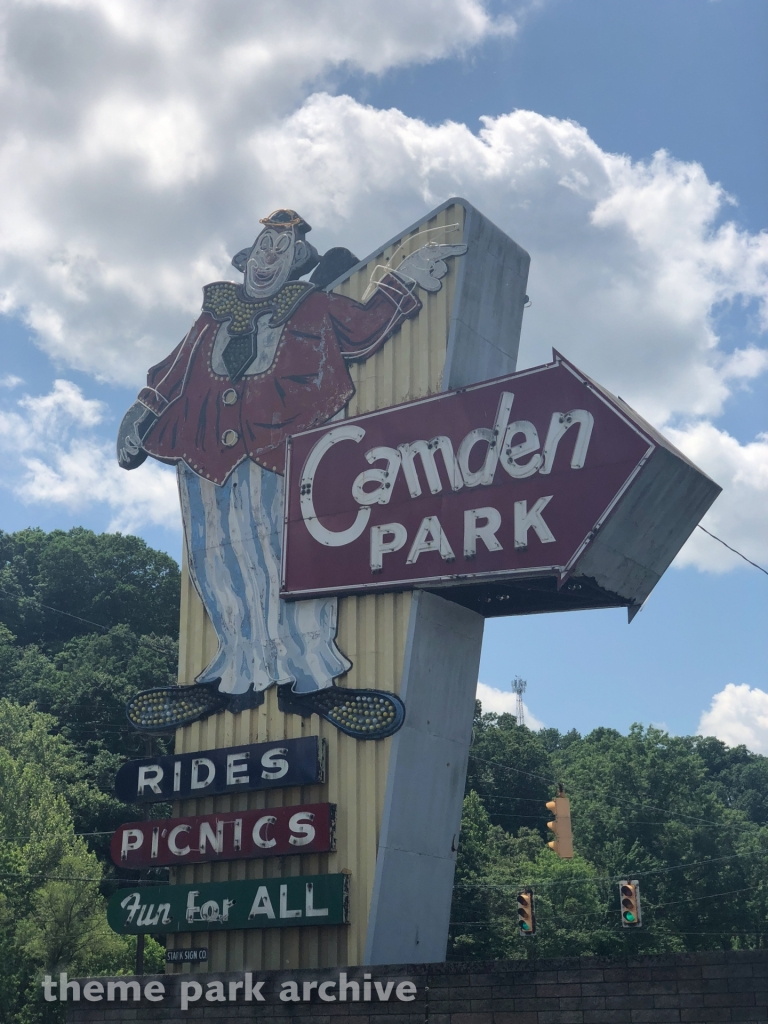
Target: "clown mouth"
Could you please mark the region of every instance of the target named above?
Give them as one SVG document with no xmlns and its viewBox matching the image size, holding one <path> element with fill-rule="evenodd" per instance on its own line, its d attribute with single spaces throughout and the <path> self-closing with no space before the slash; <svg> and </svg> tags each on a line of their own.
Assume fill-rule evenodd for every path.
<svg viewBox="0 0 768 1024">
<path fill-rule="evenodd" d="M 278 274 L 281 268 L 280 266 L 269 269 L 256 269 L 252 272 L 252 276 L 259 282 L 267 283 L 274 279 Z"/>
</svg>

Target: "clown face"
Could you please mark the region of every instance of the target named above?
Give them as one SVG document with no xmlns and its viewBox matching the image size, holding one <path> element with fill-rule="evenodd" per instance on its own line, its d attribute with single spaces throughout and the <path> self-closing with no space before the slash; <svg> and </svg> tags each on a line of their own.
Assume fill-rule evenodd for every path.
<svg viewBox="0 0 768 1024">
<path fill-rule="evenodd" d="M 303 262 L 306 257 L 306 245 L 301 239 L 297 239 L 293 229 L 280 229 L 268 226 L 259 235 L 247 260 L 245 269 L 244 286 L 246 293 L 254 299 L 262 299 L 272 296 L 285 284 L 295 264 Z"/>
</svg>

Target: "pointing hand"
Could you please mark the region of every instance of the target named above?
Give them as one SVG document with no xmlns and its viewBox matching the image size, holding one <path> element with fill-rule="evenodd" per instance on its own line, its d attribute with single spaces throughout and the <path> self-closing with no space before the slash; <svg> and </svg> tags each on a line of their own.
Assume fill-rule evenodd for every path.
<svg viewBox="0 0 768 1024">
<path fill-rule="evenodd" d="M 427 243 L 404 259 L 398 266 L 392 268 L 396 274 L 409 282 L 415 282 L 420 287 L 429 292 L 437 292 L 442 288 L 441 280 L 447 273 L 446 258 L 464 255 L 467 251 L 467 245 L 460 244 Z"/>
</svg>

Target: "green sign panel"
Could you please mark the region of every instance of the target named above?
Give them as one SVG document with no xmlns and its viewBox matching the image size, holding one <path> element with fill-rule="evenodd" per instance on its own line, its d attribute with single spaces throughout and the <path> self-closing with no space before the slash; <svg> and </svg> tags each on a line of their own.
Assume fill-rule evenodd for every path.
<svg viewBox="0 0 768 1024">
<path fill-rule="evenodd" d="M 113 930 L 122 934 L 157 933 L 329 925 L 348 924 L 348 874 L 330 874 L 284 878 L 119 889 L 113 894 L 108 904 L 108 922 Z"/>
</svg>

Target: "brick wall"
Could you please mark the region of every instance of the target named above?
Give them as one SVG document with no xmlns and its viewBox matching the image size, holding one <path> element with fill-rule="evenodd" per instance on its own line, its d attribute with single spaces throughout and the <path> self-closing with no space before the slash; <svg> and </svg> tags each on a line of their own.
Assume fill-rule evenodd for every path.
<svg viewBox="0 0 768 1024">
<path fill-rule="evenodd" d="M 205 994 L 182 1012 L 179 999 L 181 982 L 197 981 L 204 987 L 219 980 L 227 992 L 229 981 L 243 980 L 243 974 L 185 974 L 159 976 L 168 991 L 162 1003 L 70 1003 L 67 1016 L 68 1024 L 90 1024 L 125 1021 L 169 1024 L 196 1019 L 222 1023 L 256 1017 L 263 1024 L 311 1024 L 333 1024 L 334 1018 L 343 1017 L 339 1024 L 642 1024 L 664 1024 L 745 1021 L 768 1021 L 768 950 L 738 952 L 712 952 L 612 958 L 570 958 L 554 960 L 432 964 L 346 969 L 347 978 L 363 983 L 365 974 L 374 982 L 411 980 L 416 986 L 415 1000 L 406 1002 L 373 998 L 372 1002 L 322 1002 L 314 988 L 308 1002 L 281 1002 L 279 995 L 283 982 L 296 981 L 300 992 L 304 981 L 338 981 L 339 969 L 261 972 L 252 979 L 263 982 L 264 1002 L 243 1003 L 241 986 L 233 1003 L 206 1002 Z"/>
</svg>

